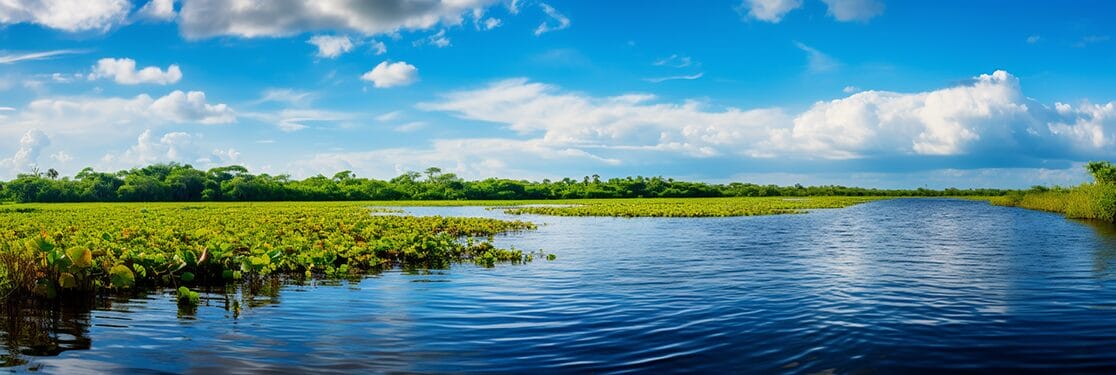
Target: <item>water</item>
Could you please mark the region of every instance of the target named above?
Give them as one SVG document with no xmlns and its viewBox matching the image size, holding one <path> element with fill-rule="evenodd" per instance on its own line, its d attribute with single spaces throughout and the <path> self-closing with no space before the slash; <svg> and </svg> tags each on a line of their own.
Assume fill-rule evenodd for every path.
<svg viewBox="0 0 1116 375">
<path fill-rule="evenodd" d="M 812 373 L 905 372 L 924 370 L 1005 369 L 1100 371 L 1116 369 L 1116 227 L 1068 220 L 1057 215 L 959 200 L 893 200 L 800 215 L 701 219 L 514 217 L 540 223 L 540 230 L 498 237 L 499 245 L 558 254 L 557 260 L 484 268 L 463 264 L 448 270 L 413 273 L 395 271 L 337 285 L 285 285 L 251 297 L 231 296 L 243 301 L 238 315 L 223 294 L 209 293 L 195 314 L 180 315 L 169 291 L 134 299 L 102 299 L 89 306 L 23 310 L 16 320 L 9 311 L 0 330 L 11 363 L 26 362 L 10 369 L 58 373 L 109 372 L 572 372 L 668 372 L 672 371 Z M 414 214 L 507 217 L 501 213 L 473 207 L 408 209 Z M 35 321 L 13 334 L 13 321 Z"/>
</svg>

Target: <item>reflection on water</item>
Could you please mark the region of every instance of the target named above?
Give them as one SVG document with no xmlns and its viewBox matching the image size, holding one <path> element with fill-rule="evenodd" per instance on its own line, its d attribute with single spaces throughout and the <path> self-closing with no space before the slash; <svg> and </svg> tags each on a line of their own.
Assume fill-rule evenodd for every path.
<svg viewBox="0 0 1116 375">
<path fill-rule="evenodd" d="M 241 288 L 205 291 L 199 308 L 179 311 L 170 290 L 132 298 L 97 298 L 77 306 L 6 306 L 0 317 L 4 365 L 50 373 L 119 372 L 606 372 L 683 370 L 717 372 L 908 372 L 932 369 L 1008 369 L 1101 371 L 1116 365 L 1116 267 L 1116 226 L 1068 220 L 1053 214 L 954 200 L 894 200 L 801 215 L 708 219 L 523 217 L 542 225 L 539 230 L 497 237 L 498 245 L 556 253 L 559 260 L 486 268 L 462 264 L 447 270 L 394 270 L 356 280 L 295 284 L 271 280 Z M 479 208 L 409 208 L 410 213 L 505 217 L 501 212 Z"/>
<path fill-rule="evenodd" d="M 1116 275 L 1116 224 L 1091 220 L 1083 222 L 1095 231 L 1098 242 L 1094 252 L 1094 270 L 1097 278 L 1104 278 L 1109 279 Z"/>
</svg>

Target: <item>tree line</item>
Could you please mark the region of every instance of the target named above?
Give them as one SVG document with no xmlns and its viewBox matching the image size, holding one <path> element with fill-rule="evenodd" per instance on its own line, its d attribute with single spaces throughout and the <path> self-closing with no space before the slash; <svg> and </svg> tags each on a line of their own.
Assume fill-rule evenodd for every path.
<svg viewBox="0 0 1116 375">
<path fill-rule="evenodd" d="M 995 196 L 1006 194 L 1009 190 L 991 189 L 880 189 L 838 186 L 783 186 L 742 183 L 715 184 L 682 181 L 660 177 L 633 177 L 602 179 L 596 175 L 575 179 L 531 181 L 494 178 L 469 181 L 435 167 L 429 168 L 422 172 L 407 172 L 389 180 L 382 180 L 357 177 L 352 171 L 342 171 L 330 177 L 319 175 L 299 180 L 286 175 L 252 174 L 244 167 L 236 165 L 200 170 L 186 164 L 171 163 L 153 165 L 110 173 L 87 168 L 72 177 L 62 177 L 54 170 L 21 174 L 11 181 L 0 182 L 0 201 L 23 202 L 149 202 L 172 201 L 334 201 L 357 200 L 480 200 L 681 197 L 847 196 Z"/>
</svg>

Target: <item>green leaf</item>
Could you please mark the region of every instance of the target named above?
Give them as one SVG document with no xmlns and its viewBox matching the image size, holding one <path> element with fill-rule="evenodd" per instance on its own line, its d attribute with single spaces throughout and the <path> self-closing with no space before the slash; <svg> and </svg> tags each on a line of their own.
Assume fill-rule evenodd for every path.
<svg viewBox="0 0 1116 375">
<path fill-rule="evenodd" d="M 133 268 L 134 268 L 136 274 L 137 274 L 141 277 L 146 277 L 146 268 L 143 266 L 139 264 L 133 264 Z"/>
<path fill-rule="evenodd" d="M 66 251 L 67 255 L 70 259 L 73 264 L 80 268 L 87 268 L 92 266 L 92 253 L 89 249 L 82 247 L 75 247 L 69 249 Z"/>
<path fill-rule="evenodd" d="M 195 276 L 193 273 L 189 272 L 184 272 L 180 277 L 180 279 L 184 282 L 190 282 L 194 280 Z"/>
<path fill-rule="evenodd" d="M 118 288 L 127 288 L 135 285 L 135 276 L 131 269 L 123 265 L 116 265 L 110 269 L 111 285 Z"/>
<path fill-rule="evenodd" d="M 55 246 L 44 238 L 39 238 L 37 241 L 38 248 L 42 251 L 47 252 L 53 250 Z"/>
<path fill-rule="evenodd" d="M 58 282 L 61 287 L 65 289 L 75 288 L 77 285 L 76 279 L 74 275 L 70 273 L 62 273 L 59 278 Z"/>
</svg>

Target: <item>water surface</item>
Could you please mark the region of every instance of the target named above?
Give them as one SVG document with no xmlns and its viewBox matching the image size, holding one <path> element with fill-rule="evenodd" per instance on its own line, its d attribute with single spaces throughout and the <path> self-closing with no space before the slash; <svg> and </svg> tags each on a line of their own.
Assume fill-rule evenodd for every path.
<svg viewBox="0 0 1116 375">
<path fill-rule="evenodd" d="M 0 334 L 13 370 L 58 373 L 104 372 L 529 372 L 585 372 L 672 371 L 816 373 L 891 372 L 936 369 L 1068 369 L 1099 372 L 1116 366 L 1116 227 L 1068 220 L 1058 215 L 961 200 L 904 199 L 794 215 L 727 218 L 618 218 L 513 216 L 540 224 L 539 230 L 497 237 L 498 245 L 558 254 L 557 260 L 485 268 L 469 265 L 425 272 L 392 271 L 353 282 L 265 287 L 255 296 L 208 293 L 197 311 L 180 314 L 169 291 L 132 299 L 104 298 L 88 305 L 1 312 Z M 406 209 L 417 215 L 510 216 L 476 207 L 422 207 Z"/>
</svg>

